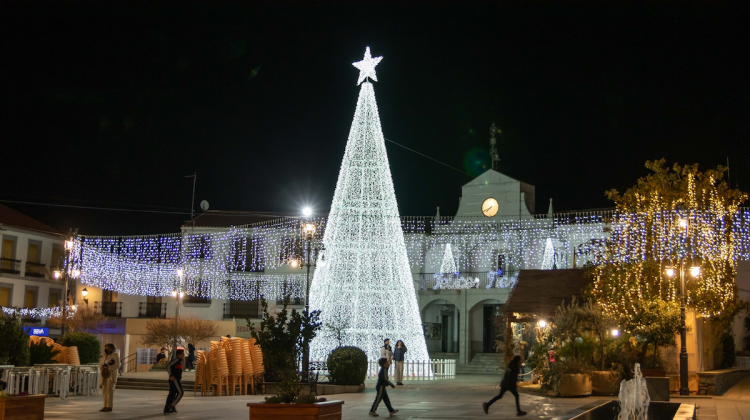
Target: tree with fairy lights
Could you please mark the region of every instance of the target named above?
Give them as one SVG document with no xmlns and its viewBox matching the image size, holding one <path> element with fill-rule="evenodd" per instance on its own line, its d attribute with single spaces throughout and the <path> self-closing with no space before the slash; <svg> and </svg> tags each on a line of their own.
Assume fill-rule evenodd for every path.
<svg viewBox="0 0 750 420">
<path fill-rule="evenodd" d="M 680 276 L 673 274 L 682 267 L 697 267 L 685 276 L 686 307 L 703 320 L 719 324 L 723 330 L 729 324 L 740 308 L 735 281 L 738 254 L 740 206 L 747 198 L 747 194 L 731 188 L 722 179 L 727 168 L 721 166 L 701 172 L 697 164 L 667 167 L 663 160 L 647 161 L 645 166 L 653 172 L 622 194 L 615 190 L 606 191 L 606 195 L 615 202 L 617 209 L 612 222 L 612 232 L 599 264 L 588 272 L 593 278 L 592 297 L 606 312 L 619 318 L 621 325 L 632 333 L 649 329 L 650 325 L 643 325 L 643 319 L 673 318 L 680 307 Z M 653 310 L 654 302 L 661 302 L 658 314 L 644 318 L 642 314 Z"/>
<path fill-rule="evenodd" d="M 323 329 L 311 343 L 311 360 L 326 360 L 329 353 L 339 345 L 360 347 L 372 361 L 379 358 L 383 339 L 403 340 L 409 348 L 405 358 L 412 360 L 429 361 L 416 295 L 409 263 L 387 155 L 372 83 L 376 80 L 375 67 L 383 57 L 371 57 L 368 46 L 363 60 L 354 64 L 360 71 L 358 82 L 361 86 L 355 112 L 323 238 L 323 244 L 326 250 L 326 264 L 316 269 L 311 286 L 311 310 L 321 310 L 320 320 L 325 326 L 343 317 L 347 319 L 346 328 L 336 334 L 329 329 Z"/>
</svg>

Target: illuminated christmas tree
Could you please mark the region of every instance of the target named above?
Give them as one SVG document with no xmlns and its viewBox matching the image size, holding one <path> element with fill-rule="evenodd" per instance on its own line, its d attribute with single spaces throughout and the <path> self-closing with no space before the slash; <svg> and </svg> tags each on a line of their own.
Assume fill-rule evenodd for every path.
<svg viewBox="0 0 750 420">
<path fill-rule="evenodd" d="M 446 244 L 443 258 L 440 270 L 441 274 L 453 275 L 458 272 L 455 260 L 453 255 L 451 243 L 448 244 Z"/>
<path fill-rule="evenodd" d="M 384 337 L 404 341 L 408 347 L 406 358 L 410 360 L 428 360 L 421 319 L 407 254 L 389 165 L 371 79 L 377 81 L 374 68 L 383 57 L 372 58 L 368 46 L 363 61 L 352 64 L 360 70 L 359 81 L 361 88 L 332 203 L 323 238 L 326 264 L 316 269 L 311 286 L 310 305 L 312 310 L 321 309 L 321 322 L 325 324 L 345 317 L 347 326 L 343 332 L 342 343 L 346 346 L 355 346 L 364 350 L 370 360 L 378 360 Z M 321 331 L 311 344 L 311 360 L 326 360 L 328 355 L 340 343 L 331 331 Z"/>
<path fill-rule="evenodd" d="M 553 244 L 551 238 L 547 238 L 544 251 L 542 264 L 541 269 L 546 270 L 550 270 L 554 268 L 554 259 L 555 253 Z"/>
</svg>

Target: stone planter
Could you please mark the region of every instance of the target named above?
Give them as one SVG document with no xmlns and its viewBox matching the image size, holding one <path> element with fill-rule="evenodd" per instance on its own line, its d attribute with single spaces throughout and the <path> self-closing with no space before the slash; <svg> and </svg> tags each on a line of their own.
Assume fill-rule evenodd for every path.
<svg viewBox="0 0 750 420">
<path fill-rule="evenodd" d="M 641 374 L 642 372 L 643 377 L 666 377 L 666 370 L 660 369 L 641 369 Z"/>
<path fill-rule="evenodd" d="M 45 403 L 46 395 L 30 395 L 28 396 L 15 396 L 4 398 L 0 398 L 0 420 L 44 420 Z"/>
<path fill-rule="evenodd" d="M 615 371 L 595 371 L 591 373 L 592 395 L 617 395 L 619 392 L 621 377 L 620 373 Z"/>
<path fill-rule="evenodd" d="M 267 420 L 288 419 L 293 420 L 298 418 L 302 420 L 341 420 L 342 416 L 342 406 L 345 401 L 328 401 L 324 402 L 311 404 L 280 404 L 258 403 L 248 403 L 249 413 L 250 420 Z"/>
<path fill-rule="evenodd" d="M 559 397 L 568 397 L 587 396 L 592 394 L 592 386 L 590 377 L 586 374 L 562 374 L 557 389 Z"/>
</svg>

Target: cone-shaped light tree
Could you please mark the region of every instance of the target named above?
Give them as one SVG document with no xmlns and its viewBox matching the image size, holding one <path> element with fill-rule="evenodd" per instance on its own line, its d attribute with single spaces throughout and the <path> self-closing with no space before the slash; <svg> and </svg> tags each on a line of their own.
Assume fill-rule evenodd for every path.
<svg viewBox="0 0 750 420">
<path fill-rule="evenodd" d="M 347 326 L 338 338 L 330 331 L 323 331 L 312 341 L 311 360 L 326 360 L 328 355 L 339 343 L 339 337 L 343 345 L 360 347 L 372 361 L 378 359 L 384 338 L 404 341 L 409 349 L 405 358 L 413 360 L 428 360 L 422 325 L 408 258 L 388 160 L 372 83 L 369 79 L 377 81 L 374 68 L 383 57 L 372 58 L 368 47 L 363 60 L 354 64 L 360 71 L 361 88 L 332 203 L 323 238 L 326 254 L 326 264 L 316 269 L 311 286 L 310 305 L 312 310 L 321 310 L 320 320 L 325 324 L 343 316 L 347 319 Z"/>
<path fill-rule="evenodd" d="M 448 244 L 446 244 L 443 258 L 440 270 L 440 273 L 450 275 L 454 275 L 458 271 L 452 250 L 452 246 L 449 242 Z"/>
<path fill-rule="evenodd" d="M 553 244 L 551 238 L 547 238 L 544 251 L 542 264 L 540 269 L 546 270 L 550 270 L 554 268 L 554 262 L 555 252 Z"/>
</svg>

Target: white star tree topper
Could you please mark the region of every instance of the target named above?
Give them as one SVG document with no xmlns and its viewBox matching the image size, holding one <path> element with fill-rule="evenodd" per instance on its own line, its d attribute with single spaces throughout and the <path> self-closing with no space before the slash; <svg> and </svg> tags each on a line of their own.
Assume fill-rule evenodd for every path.
<svg viewBox="0 0 750 420">
<path fill-rule="evenodd" d="M 377 82 L 377 77 L 375 72 L 375 68 L 383 58 L 382 56 L 373 58 L 371 55 L 369 46 L 367 47 L 362 61 L 352 63 L 353 66 L 360 70 L 359 76 L 358 80 L 357 85 L 361 84 L 365 79 L 369 78 Z"/>
</svg>

